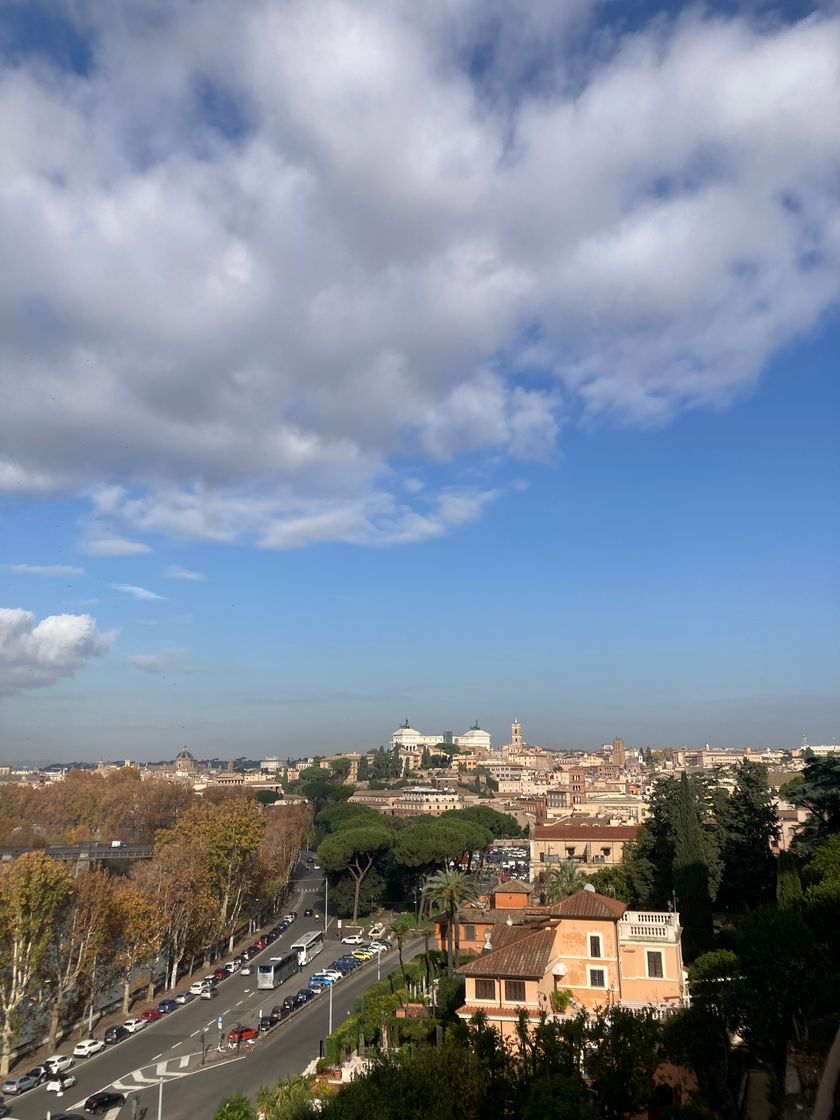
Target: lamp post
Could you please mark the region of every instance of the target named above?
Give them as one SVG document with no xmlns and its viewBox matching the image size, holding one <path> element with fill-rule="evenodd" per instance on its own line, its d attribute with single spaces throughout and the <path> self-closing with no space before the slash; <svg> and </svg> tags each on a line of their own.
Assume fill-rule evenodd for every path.
<svg viewBox="0 0 840 1120">
<path fill-rule="evenodd" d="M 331 1035 L 333 1028 L 333 991 L 334 983 L 329 984 L 329 1006 L 328 1029 L 328 1034 Z"/>
<path fill-rule="evenodd" d="M 162 1120 L 162 1108 L 163 1086 L 163 1079 L 161 1078 L 159 1082 L 158 1114 L 158 1120 Z"/>
<path fill-rule="evenodd" d="M 325 892 L 324 915 L 324 935 L 326 938 L 328 926 L 328 910 L 329 900 L 328 901 L 329 888 L 328 875 L 325 873 L 324 882 L 325 880 Z"/>
</svg>

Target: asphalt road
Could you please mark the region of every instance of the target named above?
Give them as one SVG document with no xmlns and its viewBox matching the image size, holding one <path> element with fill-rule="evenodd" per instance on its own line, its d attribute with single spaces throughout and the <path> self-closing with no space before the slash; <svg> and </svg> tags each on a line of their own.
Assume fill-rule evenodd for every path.
<svg viewBox="0 0 840 1120">
<path fill-rule="evenodd" d="M 319 1053 L 319 1041 L 329 1034 L 329 994 L 328 990 L 252 1045 L 244 1043 L 238 1051 L 215 1052 L 220 1034 L 215 1020 L 222 1015 L 225 1033 L 239 1023 L 255 1026 L 259 1014 L 305 986 L 308 976 L 341 954 L 340 933 L 331 919 L 323 952 L 302 972 L 273 991 L 256 990 L 256 972 L 247 977 L 235 974 L 220 984 L 217 997 L 210 1001 L 196 999 L 122 1042 L 88 1059 L 76 1059 L 72 1071 L 79 1082 L 58 1098 L 41 1087 L 5 1101 L 12 1106 L 14 1120 L 45 1120 L 48 1110 L 54 1115 L 64 1112 L 81 1113 L 81 1103 L 92 1093 L 113 1087 L 127 1096 L 126 1104 L 105 1114 L 106 1120 L 133 1120 L 132 1097 L 137 1096 L 137 1120 L 158 1120 L 163 1080 L 161 1119 L 170 1120 L 210 1120 L 223 1096 L 236 1090 L 253 1097 L 259 1087 L 301 1072 Z M 254 965 L 284 951 L 303 931 L 319 928 L 314 919 L 302 917 L 305 908 L 323 912 L 323 879 L 302 863 L 287 909 L 298 910 L 298 920 L 276 941 L 250 962 Z M 334 1028 L 350 1013 L 354 998 L 380 974 L 386 975 L 399 967 L 395 949 L 370 962 L 333 986 L 332 1019 Z M 206 1044 L 212 1050 L 204 1066 L 201 1062 L 201 1030 L 207 1027 Z M 413 955 L 415 947 L 406 946 L 406 957 Z M 73 1049 L 66 1044 L 63 1053 Z"/>
</svg>

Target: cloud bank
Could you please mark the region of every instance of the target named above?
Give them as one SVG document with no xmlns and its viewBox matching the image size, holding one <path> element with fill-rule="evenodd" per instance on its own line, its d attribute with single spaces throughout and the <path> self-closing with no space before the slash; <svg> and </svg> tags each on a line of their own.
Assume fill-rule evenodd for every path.
<svg viewBox="0 0 840 1120">
<path fill-rule="evenodd" d="M 104 653 L 112 643 L 116 633 L 102 633 L 97 629 L 95 619 L 89 615 L 64 614 L 45 617 L 36 626 L 34 614 L 22 609 L 0 608 L 0 696 L 52 684 L 60 678 L 73 675 L 93 658 Z"/>
<path fill-rule="evenodd" d="M 629 34 L 593 33 L 588 6 L 569 3 L 562 19 L 522 0 L 467 0 L 462 4 L 335 0 L 325 3 L 208 0 L 199 6 L 135 0 L 119 7 L 81 2 L 60 10 L 90 54 L 84 74 L 21 51 L 0 75 L 0 114 L 7 123 L 0 195 L 0 227 L 6 263 L 0 294 L 1 487 L 17 493 L 71 490 L 92 495 L 90 555 L 130 555 L 149 550 L 132 533 L 288 548 L 329 539 L 376 545 L 429 539 L 474 520 L 500 492 L 465 473 L 478 457 L 504 463 L 548 459 L 565 422 L 660 424 L 687 408 L 720 407 L 753 388 L 769 358 L 819 321 L 837 303 L 840 230 L 836 188 L 840 166 L 840 18 L 827 16 L 768 27 L 743 18 L 684 15 Z M 449 473 L 445 489 L 402 485 L 442 463 Z"/>
</svg>

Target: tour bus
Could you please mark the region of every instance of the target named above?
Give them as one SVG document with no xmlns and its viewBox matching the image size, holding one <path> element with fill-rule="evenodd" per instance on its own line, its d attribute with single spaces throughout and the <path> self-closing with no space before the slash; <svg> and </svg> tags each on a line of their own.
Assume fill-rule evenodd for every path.
<svg viewBox="0 0 840 1120">
<path fill-rule="evenodd" d="M 297 952 L 298 965 L 303 966 L 307 964 L 323 950 L 323 933 L 320 931 L 313 931 L 302 934 L 290 947 L 293 952 Z"/>
<path fill-rule="evenodd" d="M 278 957 L 271 958 L 268 963 L 258 965 L 257 974 L 257 989 L 275 989 L 285 980 L 298 973 L 298 957 L 296 953 L 290 952 Z"/>
</svg>

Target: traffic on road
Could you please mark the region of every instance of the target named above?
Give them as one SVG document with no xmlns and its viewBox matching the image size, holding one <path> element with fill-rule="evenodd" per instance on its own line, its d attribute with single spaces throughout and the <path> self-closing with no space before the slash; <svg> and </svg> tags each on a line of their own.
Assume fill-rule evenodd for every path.
<svg viewBox="0 0 840 1120">
<path fill-rule="evenodd" d="M 82 1039 L 68 1054 L 53 1054 L 40 1065 L 11 1075 L 2 1086 L 1 1115 L 17 1120 L 43 1120 L 52 1102 L 52 1120 L 68 1115 L 95 1114 L 114 1120 L 137 1116 L 137 1105 L 126 1108 L 126 1101 L 137 1102 L 131 1091 L 142 1092 L 148 1083 L 158 1084 L 170 1076 L 187 1074 L 209 1051 L 236 1056 L 269 1037 L 276 1028 L 305 1010 L 306 1006 L 332 995 L 331 989 L 368 962 L 377 960 L 391 948 L 385 936 L 369 942 L 357 935 L 349 935 L 344 945 L 325 936 L 323 919 L 314 930 L 311 922 L 298 921 L 298 910 L 292 909 L 227 963 L 180 992 L 105 1030 L 101 1038 Z M 295 882 L 296 898 L 313 900 L 313 919 L 324 880 L 313 877 L 310 863 L 301 862 Z M 325 951 L 336 956 L 323 969 L 313 966 L 311 960 Z M 281 976 L 271 962 L 297 959 L 297 969 L 285 968 Z M 209 1021 L 200 1000 L 221 1000 Z M 287 948 L 281 952 L 275 944 L 295 926 Z M 63 1113 L 58 1099 L 68 1093 L 74 1103 Z M 259 988 L 252 978 L 251 962 L 261 981 Z M 270 1007 L 262 1005 L 271 992 L 275 996 Z M 266 990 L 265 975 L 277 980 Z M 147 1068 L 160 1074 L 155 1078 L 145 1073 Z"/>
</svg>

